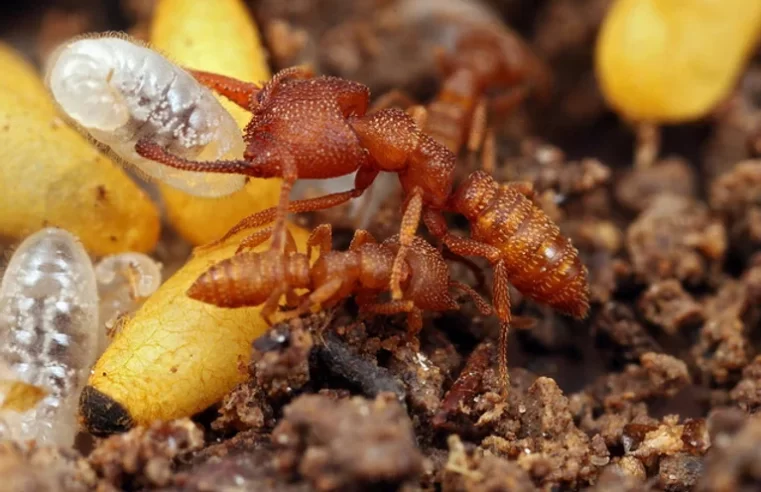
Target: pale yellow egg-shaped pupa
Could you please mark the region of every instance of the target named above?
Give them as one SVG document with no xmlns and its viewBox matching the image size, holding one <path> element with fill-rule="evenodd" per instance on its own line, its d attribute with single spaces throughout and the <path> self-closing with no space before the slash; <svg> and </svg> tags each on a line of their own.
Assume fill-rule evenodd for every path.
<svg viewBox="0 0 761 492">
<path fill-rule="evenodd" d="M 128 251 L 146 252 L 153 249 L 158 239 L 160 224 L 158 210 L 148 197 L 117 164 L 101 153 L 85 138 L 59 118 L 40 78 L 22 57 L 4 46 L 0 51 L 0 59 L 4 64 L 0 74 L 0 235 L 20 239 L 48 226 L 61 227 L 77 235 L 89 252 L 98 256 Z"/>
<path fill-rule="evenodd" d="M 187 297 L 186 292 L 192 283 L 212 265 L 233 255 L 240 239 L 240 235 L 218 248 L 201 251 L 161 286 L 145 303 L 128 322 L 96 364 L 80 403 L 80 410 L 89 429 L 98 434 L 119 431 L 134 425 L 189 416 L 206 408 L 219 400 L 246 376 L 238 367 L 250 358 L 252 341 L 268 329 L 260 315 L 261 307 L 229 309 L 219 308 Z M 304 251 L 308 234 L 304 229 L 291 226 L 299 251 Z M 270 246 L 268 242 L 253 251 L 261 251 Z"/>
<path fill-rule="evenodd" d="M 761 2 L 744 0 L 616 0 L 611 6 L 602 25 L 596 48 L 596 72 L 603 94 L 611 107 L 631 121 L 659 123 L 675 123 L 693 120 L 703 117 L 725 98 L 734 87 L 761 35 Z"/>
<path fill-rule="evenodd" d="M 6 85 L 8 90 L 17 90 L 21 89 L 25 98 L 37 103 L 37 106 L 49 111 L 54 111 L 54 105 L 44 84 L 36 68 L 12 47 L 4 43 L 0 42 L 0 67 L 2 67 L 2 72 L 0 72 L 0 85 Z"/>
</svg>

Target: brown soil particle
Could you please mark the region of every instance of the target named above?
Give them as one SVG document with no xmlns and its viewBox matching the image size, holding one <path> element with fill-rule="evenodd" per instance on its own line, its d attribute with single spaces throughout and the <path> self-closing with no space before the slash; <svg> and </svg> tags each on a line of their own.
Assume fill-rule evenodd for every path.
<svg viewBox="0 0 761 492">
<path fill-rule="evenodd" d="M 662 351 L 656 340 L 652 337 L 641 323 L 635 318 L 633 310 L 625 304 L 613 301 L 606 304 L 595 314 L 591 324 L 591 331 L 600 338 L 613 345 L 616 352 L 615 356 L 617 360 L 632 361 L 638 360 L 645 353 Z"/>
<path fill-rule="evenodd" d="M 95 473 L 86 461 L 74 450 L 49 447 L 38 448 L 34 447 L 26 449 L 10 441 L 0 442 L 0 492 L 85 492 L 94 489 L 98 481 Z"/>
<path fill-rule="evenodd" d="M 273 409 L 267 400 L 263 390 L 252 380 L 248 380 L 237 387 L 224 398 L 219 409 L 219 416 L 212 424 L 212 429 L 220 431 L 229 431 L 255 429 L 259 431 L 274 427 Z"/>
<path fill-rule="evenodd" d="M 616 185 L 615 194 L 618 203 L 629 211 L 639 213 L 646 209 L 659 195 L 667 193 L 687 198 L 693 198 L 697 196 L 698 183 L 695 169 L 685 160 L 678 157 L 670 157 L 657 162 L 652 166 L 641 168 L 636 168 L 623 172 Z"/>
<path fill-rule="evenodd" d="M 673 492 L 686 492 L 692 490 L 703 471 L 703 462 L 701 458 L 687 454 L 676 454 L 678 455 L 664 457 L 660 462 L 658 475 L 659 479 L 659 485 L 664 491 Z"/>
<path fill-rule="evenodd" d="M 272 441 L 277 448 L 277 468 L 287 474 L 297 474 L 308 480 L 317 490 L 365 490 L 369 487 L 381 485 L 390 486 L 402 484 L 418 477 L 423 472 L 423 457 L 416 445 L 411 421 L 394 394 L 386 393 L 371 401 L 361 397 L 356 397 L 346 400 L 336 400 L 320 395 L 302 395 L 284 409 L 284 416 L 272 434 Z"/>
<path fill-rule="evenodd" d="M 754 360 L 743 369 L 742 378 L 730 392 L 730 398 L 738 407 L 750 413 L 754 413 L 761 408 L 761 356 L 757 356 Z"/>
<path fill-rule="evenodd" d="M 443 492 L 491 492 L 524 491 L 529 492 L 537 490 L 526 471 L 514 462 L 496 457 L 480 448 L 472 448 L 468 450 L 457 435 L 453 435 L 448 438 L 449 454 L 443 474 L 441 487 Z"/>
<path fill-rule="evenodd" d="M 264 335 L 254 341 L 254 348 L 249 366 L 249 371 L 256 381 L 258 387 L 265 391 L 269 399 L 283 400 L 290 397 L 294 391 L 305 385 L 310 380 L 309 359 L 314 343 L 312 331 L 319 332 L 331 322 L 329 315 L 322 314 L 303 318 L 297 318 L 274 326 Z"/>
<path fill-rule="evenodd" d="M 752 357 L 752 347 L 747 335 L 745 318 L 754 311 L 748 301 L 749 290 L 745 283 L 731 280 L 724 283 L 718 293 L 705 301 L 706 320 L 700 332 L 698 342 L 690 349 L 696 365 L 706 379 L 719 384 L 735 383 L 739 378 L 740 373 Z"/>
<path fill-rule="evenodd" d="M 128 488 L 171 485 L 174 474 L 174 461 L 178 456 L 201 448 L 204 443 L 203 430 L 187 418 L 169 422 L 156 422 L 147 427 L 137 427 L 123 434 L 111 436 L 99 443 L 87 459 L 95 471 L 105 482 L 122 489 Z"/>
<path fill-rule="evenodd" d="M 603 377 L 593 386 L 591 392 L 604 408 L 611 409 L 623 408 L 630 404 L 661 396 L 669 397 L 673 396 L 691 382 L 690 375 L 684 362 L 668 354 L 647 353 L 640 356 L 640 365 L 628 365 L 622 373 L 611 374 Z"/>
<path fill-rule="evenodd" d="M 313 489 L 305 482 L 287 482 L 275 470 L 272 455 L 272 445 L 268 436 L 252 431 L 240 433 L 231 438 L 209 446 L 194 454 L 189 461 L 179 464 L 173 487 L 161 490 L 167 492 L 214 492 L 218 491 L 231 492 L 256 491 L 260 490 L 286 492 L 307 492 Z"/>
<path fill-rule="evenodd" d="M 720 222 L 712 218 L 704 205 L 688 198 L 670 194 L 663 194 L 657 196 L 650 204 L 627 229 L 627 246 L 635 273 L 645 282 L 654 282 L 671 278 L 677 279 L 687 285 L 694 285 L 706 282 L 709 276 L 720 269 L 726 247 L 726 240 L 724 227 Z"/>
<path fill-rule="evenodd" d="M 718 177 L 711 185 L 709 201 L 711 208 L 720 214 L 723 219 L 733 246 L 742 246 L 746 249 L 740 252 L 747 253 L 749 246 L 758 246 L 761 242 L 761 160 L 748 160 L 737 163 L 726 173 Z"/>
<path fill-rule="evenodd" d="M 651 284 L 641 297 L 639 302 L 639 306 L 643 316 L 647 321 L 657 326 L 670 335 L 676 335 L 683 329 L 700 325 L 704 319 L 703 307 L 689 295 L 678 281 L 672 279 Z"/>
<path fill-rule="evenodd" d="M 761 441 L 761 418 L 757 415 L 749 418 L 736 432 L 720 433 L 713 438 L 713 445 L 705 458 L 705 470 L 695 490 L 702 492 L 715 491 L 725 491 L 750 492 L 761 488 Z"/>
<path fill-rule="evenodd" d="M 561 392 L 554 380 L 540 376 L 528 389 L 525 400 L 516 406 L 519 427 L 515 436 L 502 437 L 497 435 L 491 435 L 483 440 L 482 447 L 498 455 L 517 461 L 518 465 L 528 472 L 534 481 L 544 486 L 557 485 L 574 488 L 592 482 L 602 466 L 609 462 L 609 452 L 600 435 L 591 438 L 575 425 L 568 400 Z"/>
<path fill-rule="evenodd" d="M 528 138 L 521 142 L 520 152 L 519 156 L 508 159 L 500 169 L 501 174 L 499 178 L 506 181 L 527 181 L 532 183 L 536 192 L 541 193 L 552 190 L 564 200 L 571 196 L 589 193 L 607 184 L 611 175 L 611 169 L 596 159 L 583 159 L 579 161 L 566 161 L 565 155 L 559 148 L 535 139 Z"/>
</svg>

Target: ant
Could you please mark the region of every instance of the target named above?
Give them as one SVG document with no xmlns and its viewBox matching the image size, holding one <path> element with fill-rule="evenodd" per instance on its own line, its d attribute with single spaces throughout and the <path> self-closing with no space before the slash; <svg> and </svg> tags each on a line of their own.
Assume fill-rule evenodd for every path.
<svg viewBox="0 0 761 492">
<path fill-rule="evenodd" d="M 417 123 L 425 133 L 444 145 L 454 154 L 459 154 L 465 144 L 470 152 L 478 150 L 486 132 L 486 95 L 490 90 L 510 88 L 489 101 L 490 108 L 500 113 L 508 113 L 531 95 L 546 103 L 552 94 L 552 80 L 549 68 L 531 49 L 518 34 L 505 27 L 481 23 L 462 27 L 458 22 L 456 29 L 464 31 L 457 36 L 452 52 L 442 49 L 435 53 L 443 79 L 439 91 L 425 109 L 421 108 L 413 113 L 417 116 Z M 412 99 L 401 91 L 394 90 L 378 98 L 377 106 L 390 106 L 394 104 L 418 109 Z"/>
<path fill-rule="evenodd" d="M 415 237 L 403 266 L 401 279 L 403 295 L 401 299 L 379 303 L 378 296 L 387 291 L 395 256 L 399 248 L 398 237 L 392 237 L 379 244 L 368 231 L 357 229 L 347 251 L 332 251 L 332 227 L 324 223 L 313 230 L 308 240 L 306 254 L 298 252 L 292 236 L 286 229 L 285 261 L 278 251 L 271 249 L 261 252 L 241 252 L 214 265 L 193 283 L 187 293 L 191 298 L 218 306 L 231 308 L 263 305 L 261 315 L 270 326 L 282 295 L 286 295 L 287 303 L 296 308 L 279 314 L 284 320 L 308 313 L 315 306 L 330 308 L 353 294 L 362 313 L 388 315 L 406 313 L 410 337 L 415 335 L 422 329 L 422 312 L 455 310 L 460 307 L 450 293 L 450 289 L 458 290 L 470 296 L 481 313 L 485 316 L 491 314 L 491 307 L 483 298 L 467 285 L 450 279 L 448 267 L 440 252 L 420 237 Z M 253 247 L 263 242 L 273 234 L 273 226 L 257 231 L 249 240 L 248 246 Z M 312 249 L 316 246 L 321 250 L 319 256 L 311 266 Z M 296 295 L 296 289 L 307 289 L 306 294 Z"/>
<path fill-rule="evenodd" d="M 411 116 L 399 108 L 387 108 L 368 114 L 369 90 L 359 83 L 334 77 L 313 77 L 309 71 L 297 67 L 280 71 L 263 88 L 220 75 L 198 72 L 193 73 L 197 80 L 253 112 L 253 118 L 245 130 L 246 149 L 243 160 L 200 162 L 174 156 L 155 142 L 141 141 L 135 146 L 138 154 L 169 166 L 190 171 L 236 173 L 259 177 L 282 177 L 283 182 L 279 205 L 242 220 L 222 240 L 241 229 L 264 226 L 273 222 L 273 255 L 285 263 L 285 217 L 288 212 L 316 211 L 339 205 L 362 194 L 381 171 L 397 173 L 405 196 L 397 251 L 392 266 L 389 280 L 392 301 L 401 301 L 405 259 L 414 244 L 419 223 L 423 222 L 432 235 L 456 255 L 485 257 L 494 270 L 493 305 L 502 326 L 500 333 L 502 372 L 507 382 L 506 342 L 510 319 L 509 281 L 527 297 L 546 304 L 563 313 L 579 318 L 585 317 L 589 307 L 587 271 L 578 258 L 578 251 L 544 212 L 533 201 L 533 190 L 524 183 L 499 184 L 485 171 L 473 171 L 456 190 L 454 185 L 456 157 L 448 148 L 420 130 Z M 291 203 L 288 195 L 296 179 L 332 178 L 356 171 L 354 190 Z M 443 215 L 444 211 L 464 215 L 471 225 L 471 238 L 451 234 Z"/>
</svg>

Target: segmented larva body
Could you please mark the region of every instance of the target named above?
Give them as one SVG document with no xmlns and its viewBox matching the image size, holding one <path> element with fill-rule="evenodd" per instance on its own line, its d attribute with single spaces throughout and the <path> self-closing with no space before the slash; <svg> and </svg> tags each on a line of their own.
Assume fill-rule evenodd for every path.
<svg viewBox="0 0 761 492">
<path fill-rule="evenodd" d="M 22 441 L 34 439 L 39 443 L 72 446 L 78 428 L 76 414 L 79 393 L 86 383 L 89 371 L 96 358 L 98 338 L 98 302 L 96 282 L 91 260 L 77 239 L 66 231 L 49 227 L 29 237 L 17 249 L 10 261 L 0 285 L 0 360 L 18 380 L 41 389 L 47 394 L 31 409 L 22 413 L 5 411 L 2 416 L 11 439 Z"/>
<path fill-rule="evenodd" d="M 190 74 L 154 51 L 117 35 L 81 38 L 65 43 L 51 56 L 46 82 L 55 100 L 65 114 L 97 141 L 111 149 L 118 157 L 145 175 L 196 196 L 215 197 L 227 195 L 240 189 L 246 184 L 243 175 L 193 172 L 178 170 L 141 157 L 135 151 L 135 143 L 144 138 L 156 142 L 172 153 L 185 158 L 208 161 L 242 158 L 244 147 L 242 134 L 235 121 L 208 89 L 196 81 Z"/>
<path fill-rule="evenodd" d="M 95 267 L 95 273 L 98 286 L 100 308 L 99 317 L 104 336 L 101 349 L 105 349 L 108 342 L 116 333 L 115 328 L 119 319 L 134 312 L 141 306 L 145 299 L 155 292 L 161 284 L 162 278 L 161 270 L 162 265 L 143 253 L 129 252 L 108 256 L 100 260 Z"/>
<path fill-rule="evenodd" d="M 501 252 L 507 268 L 509 281 L 524 295 L 564 313 L 577 317 L 585 316 L 589 307 L 588 302 L 587 270 L 579 260 L 578 252 L 569 239 L 561 235 L 559 229 L 540 208 L 521 192 L 509 186 L 500 186 L 488 173 L 476 171 L 458 188 L 452 201 L 454 208 L 469 219 L 473 239 L 497 247 Z"/>
</svg>

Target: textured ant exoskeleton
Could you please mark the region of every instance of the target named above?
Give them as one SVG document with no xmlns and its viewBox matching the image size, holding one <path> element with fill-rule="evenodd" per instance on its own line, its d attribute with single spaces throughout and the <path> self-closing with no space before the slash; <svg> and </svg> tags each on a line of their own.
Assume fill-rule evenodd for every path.
<svg viewBox="0 0 761 492">
<path fill-rule="evenodd" d="M 437 54 L 442 80 L 438 93 L 421 114 L 419 124 L 425 132 L 457 155 L 467 143 L 468 150 L 477 151 L 486 131 L 487 106 L 499 113 L 507 113 L 531 95 L 546 103 L 551 94 L 552 82 L 550 70 L 545 64 L 517 34 L 504 26 L 498 25 L 455 22 L 456 39 L 451 50 L 441 49 Z M 381 97 L 386 105 L 391 105 L 395 100 L 409 106 L 412 100 L 396 90 Z M 486 99 L 489 91 L 501 91 L 494 98 Z"/>
<path fill-rule="evenodd" d="M 394 259 L 399 248 L 398 238 L 393 237 L 379 244 L 367 231 L 357 230 L 347 251 L 332 251 L 332 230 L 330 225 L 320 225 L 310 235 L 306 254 L 297 252 L 291 233 L 286 231 L 285 260 L 280 252 L 272 249 L 262 252 L 241 252 L 212 266 L 188 290 L 189 297 L 221 307 L 238 307 L 264 305 L 261 315 L 270 324 L 283 294 L 295 308 L 280 314 L 284 319 L 308 313 L 314 305 L 329 308 L 353 295 L 362 313 L 388 315 L 406 312 L 411 336 L 417 334 L 422 327 L 422 312 L 456 310 L 459 306 L 450 293 L 451 288 L 471 295 L 481 314 L 488 315 L 492 310 L 486 301 L 467 285 L 450 279 L 448 267 L 440 252 L 423 239 L 415 236 L 403 266 L 401 282 L 403 298 L 384 302 L 377 297 L 388 290 Z M 256 232 L 247 243 L 252 248 L 269 238 L 273 228 L 269 227 Z M 310 267 L 311 250 L 318 245 L 321 254 Z M 306 294 L 296 295 L 296 289 L 307 289 Z"/>
<path fill-rule="evenodd" d="M 238 173 L 259 177 L 284 177 L 280 205 L 242 220 L 231 232 L 269 224 L 275 219 L 273 247 L 283 260 L 285 212 L 304 212 L 330 208 L 360 195 L 381 171 L 397 173 L 405 195 L 398 249 L 390 275 L 391 300 L 401 300 L 405 258 L 413 244 L 420 221 L 455 254 L 462 256 L 480 256 L 486 258 L 494 268 L 493 305 L 502 325 L 501 344 L 504 349 L 511 316 L 508 283 L 512 282 L 524 295 L 574 317 L 585 317 L 588 310 L 587 270 L 579 261 L 578 252 L 545 213 L 531 201 L 532 191 L 520 183 L 501 185 L 483 171 L 475 171 L 455 191 L 454 180 L 456 156 L 443 145 L 421 131 L 409 114 L 393 107 L 365 115 L 369 99 L 368 89 L 358 83 L 332 77 L 313 77 L 307 72 L 296 68 L 282 71 L 263 87 L 212 74 L 196 73 L 200 81 L 253 112 L 253 119 L 246 129 L 247 148 L 244 161 L 199 162 L 183 159 L 150 142 L 138 142 L 137 151 L 143 156 L 180 169 L 195 171 Z M 297 178 L 328 178 L 347 174 L 357 169 L 354 190 L 289 204 L 288 193 Z M 451 235 L 442 214 L 446 211 L 464 215 L 471 224 L 471 239 Z M 506 376 L 506 354 L 503 349 L 501 364 Z"/>
</svg>

